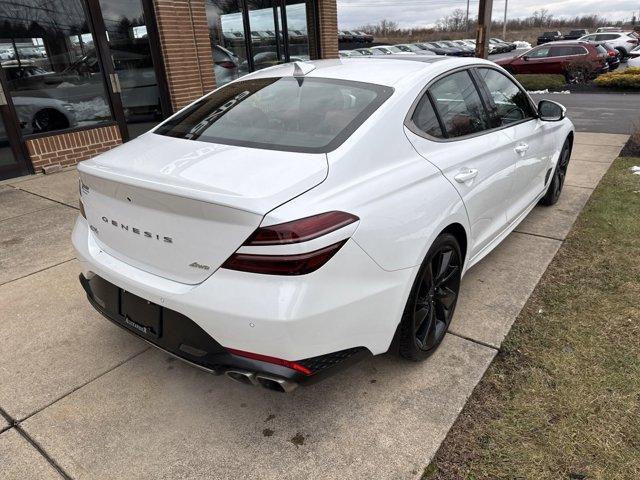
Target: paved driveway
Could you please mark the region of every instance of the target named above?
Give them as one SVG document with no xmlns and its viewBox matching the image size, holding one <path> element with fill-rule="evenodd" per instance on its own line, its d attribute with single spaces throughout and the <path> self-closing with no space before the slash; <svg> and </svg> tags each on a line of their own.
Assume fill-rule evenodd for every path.
<svg viewBox="0 0 640 480">
<path fill-rule="evenodd" d="M 418 477 L 431 459 L 494 356 L 506 334 L 571 227 L 577 215 L 627 138 L 621 135 L 579 134 L 561 202 L 553 208 L 537 208 L 505 242 L 465 276 L 456 318 L 440 349 L 426 362 L 415 365 L 387 355 L 368 360 L 321 383 L 286 395 L 238 384 L 223 377 L 213 376 L 174 360 L 108 323 L 90 308 L 77 281 L 78 269 L 68 238 L 77 212 L 77 183 L 75 170 L 0 185 L 0 418 L 0 471 L 3 479 L 62 478 L 119 478 L 286 479 L 291 478 L 394 479 Z"/>
</svg>

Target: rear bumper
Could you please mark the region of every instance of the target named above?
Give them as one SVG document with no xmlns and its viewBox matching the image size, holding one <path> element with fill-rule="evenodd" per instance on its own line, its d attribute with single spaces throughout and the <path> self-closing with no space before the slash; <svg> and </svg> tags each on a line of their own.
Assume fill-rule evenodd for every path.
<svg viewBox="0 0 640 480">
<path fill-rule="evenodd" d="M 232 354 L 188 317 L 167 308 L 151 304 L 151 309 L 157 312 L 160 321 L 157 331 L 149 329 L 151 319 L 137 318 L 135 322 L 126 315 L 122 314 L 124 290 L 96 275 L 89 279 L 80 273 L 80 282 L 91 305 L 106 318 L 118 326 L 166 352 L 208 372 L 219 374 L 231 371 L 250 372 L 254 374 L 264 374 L 273 378 L 282 378 L 301 385 L 312 384 L 372 354 L 366 348 L 358 347 L 317 357 L 303 359 L 295 362 L 309 370 L 312 374 L 307 374 L 279 365 Z M 147 308 L 148 302 L 137 296 L 135 301 Z"/>
<path fill-rule="evenodd" d="M 351 239 L 326 265 L 311 274 L 294 277 L 262 275 L 219 269 L 199 285 L 190 285 L 179 283 L 141 270 L 125 263 L 100 250 L 83 218 L 78 217 L 72 238 L 84 278 L 90 281 L 96 276 L 116 287 L 170 311 L 192 323 L 217 343 L 212 348 L 216 355 L 224 355 L 225 362 L 220 361 L 220 356 L 206 365 L 239 366 L 228 352 L 219 350 L 229 348 L 296 362 L 361 347 L 374 355 L 386 352 L 392 341 L 418 267 L 391 272 L 383 270 Z M 184 357 L 176 348 L 158 344 L 154 338 L 145 339 L 176 355 Z M 115 321 L 110 312 L 101 311 L 108 319 Z"/>
</svg>

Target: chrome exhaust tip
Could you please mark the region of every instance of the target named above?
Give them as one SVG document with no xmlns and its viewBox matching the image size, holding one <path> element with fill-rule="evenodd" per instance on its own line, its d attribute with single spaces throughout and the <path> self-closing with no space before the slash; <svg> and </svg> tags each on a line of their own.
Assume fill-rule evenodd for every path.
<svg viewBox="0 0 640 480">
<path fill-rule="evenodd" d="M 231 379 L 243 384 L 248 385 L 253 385 L 251 386 L 257 385 L 256 377 L 254 373 L 246 371 L 234 370 L 228 370 L 224 373 Z"/>
<path fill-rule="evenodd" d="M 267 389 L 284 393 L 288 393 L 294 390 L 298 387 L 298 383 L 282 378 L 267 376 L 261 374 L 257 374 L 256 377 L 258 383 L 263 387 Z"/>
</svg>

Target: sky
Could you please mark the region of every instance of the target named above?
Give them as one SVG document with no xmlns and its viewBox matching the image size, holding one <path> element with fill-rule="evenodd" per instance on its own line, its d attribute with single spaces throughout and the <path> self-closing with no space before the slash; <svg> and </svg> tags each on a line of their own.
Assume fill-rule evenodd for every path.
<svg viewBox="0 0 640 480">
<path fill-rule="evenodd" d="M 353 28 L 385 19 L 396 21 L 404 28 L 420 27 L 433 25 L 439 19 L 450 13 L 458 7 L 466 11 L 467 0 L 337 0 L 339 28 L 346 29 Z M 544 8 L 556 17 L 571 16 L 587 14 L 598 14 L 613 20 L 621 20 L 630 19 L 634 12 L 637 14 L 640 9 L 640 0 L 558 0 L 554 1 L 544 0 L 508 0 L 508 18 L 527 17 L 537 10 Z M 505 0 L 493 0 L 493 19 L 503 19 Z M 477 16 L 478 0 L 471 0 L 470 15 Z"/>
</svg>

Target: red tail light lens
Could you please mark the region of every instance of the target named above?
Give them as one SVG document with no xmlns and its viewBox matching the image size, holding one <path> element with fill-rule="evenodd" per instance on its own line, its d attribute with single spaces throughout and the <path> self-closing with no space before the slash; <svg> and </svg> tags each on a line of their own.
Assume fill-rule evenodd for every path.
<svg viewBox="0 0 640 480">
<path fill-rule="evenodd" d="M 359 220 L 358 217 L 348 213 L 337 211 L 332 211 L 285 223 L 259 228 L 245 241 L 244 246 L 260 246 L 290 244 L 298 243 L 314 239 L 327 234 L 344 227 Z"/>
<path fill-rule="evenodd" d="M 225 349 L 231 354 L 239 356 L 269 363 L 283 366 L 294 370 L 304 374 L 305 375 L 311 375 L 313 372 L 309 369 L 295 362 L 285 360 L 274 357 L 258 354 L 229 348 Z"/>
<path fill-rule="evenodd" d="M 216 65 L 228 69 L 232 69 L 236 67 L 236 65 L 234 62 L 230 61 L 219 61 L 221 62 L 216 62 Z"/>
<path fill-rule="evenodd" d="M 347 239 L 315 251 L 300 254 L 282 255 L 263 255 L 235 253 L 223 264 L 221 268 L 246 272 L 273 275 L 284 275 L 288 276 L 303 275 L 314 272 L 330 260 L 345 243 Z"/>
</svg>

